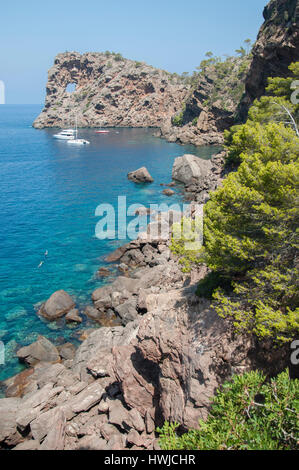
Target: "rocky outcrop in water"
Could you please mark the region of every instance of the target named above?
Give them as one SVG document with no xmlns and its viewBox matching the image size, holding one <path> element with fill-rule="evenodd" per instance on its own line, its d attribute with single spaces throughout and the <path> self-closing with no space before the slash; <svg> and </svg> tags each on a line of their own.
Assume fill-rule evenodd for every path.
<svg viewBox="0 0 299 470">
<path fill-rule="evenodd" d="M 136 183 L 150 183 L 154 181 L 152 177 L 148 171 L 146 167 L 142 167 L 137 170 L 130 172 L 127 174 L 128 179 Z"/>
<path fill-rule="evenodd" d="M 265 20 L 259 32 L 257 40 L 253 49 L 253 58 L 248 75 L 246 79 L 246 93 L 244 98 L 241 103 L 240 110 L 241 117 L 245 119 L 250 106 L 255 99 L 261 97 L 265 92 L 268 77 L 284 77 L 289 76 L 289 72 L 288 68 L 291 63 L 299 60 L 299 4 L 298 0 L 271 0 L 264 10 L 263 15 Z"/>
<path fill-rule="evenodd" d="M 37 128 L 50 127 L 64 127 L 73 126 L 77 117 L 79 127 L 105 127 L 109 126 L 124 127 L 160 127 L 164 121 L 168 119 L 179 110 L 189 88 L 178 81 L 171 79 L 171 75 L 164 71 L 155 68 L 143 63 L 125 59 L 119 55 L 110 53 L 92 53 L 80 54 L 76 52 L 66 52 L 56 56 L 53 67 L 49 70 L 45 106 L 42 112 L 34 122 L 33 126 Z M 76 84 L 75 92 L 70 93 L 66 90 L 69 84 Z"/>
</svg>

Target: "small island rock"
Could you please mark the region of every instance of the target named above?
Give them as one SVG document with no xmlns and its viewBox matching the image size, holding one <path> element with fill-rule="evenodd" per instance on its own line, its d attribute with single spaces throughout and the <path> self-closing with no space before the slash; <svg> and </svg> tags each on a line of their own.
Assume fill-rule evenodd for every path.
<svg viewBox="0 0 299 470">
<path fill-rule="evenodd" d="M 135 171 L 131 172 L 128 173 L 128 179 L 136 183 L 143 183 L 152 182 L 154 181 L 147 169 L 146 167 L 141 167 Z"/>
</svg>

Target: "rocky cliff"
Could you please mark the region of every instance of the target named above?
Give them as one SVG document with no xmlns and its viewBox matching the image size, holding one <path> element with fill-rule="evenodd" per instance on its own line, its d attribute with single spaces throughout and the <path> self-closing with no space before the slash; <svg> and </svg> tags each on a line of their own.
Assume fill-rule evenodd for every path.
<svg viewBox="0 0 299 470">
<path fill-rule="evenodd" d="M 252 53 L 253 57 L 248 75 L 246 79 L 246 93 L 240 105 L 240 118 L 245 119 L 249 108 L 253 101 L 264 94 L 268 77 L 284 77 L 289 75 L 288 65 L 299 60 L 299 0 L 271 0 L 265 8 L 263 13 L 265 21 L 260 30 Z"/>
<path fill-rule="evenodd" d="M 147 232 L 110 254 L 106 261 L 116 263 L 122 275 L 92 293 L 92 303 L 84 312 L 100 325 L 103 315 L 116 314 L 121 324 L 84 331 L 81 337 L 82 343 L 77 350 L 70 344 L 56 346 L 44 337 L 18 351 L 18 357 L 30 367 L 4 382 L 7 397 L 0 400 L 0 449 L 33 450 L 82 450 L 159 449 L 158 436 L 154 429 L 166 420 L 179 422 L 182 430 L 198 426 L 198 419 L 207 417 L 211 399 L 220 385 L 231 376 L 257 367 L 269 374 L 275 374 L 284 368 L 288 360 L 288 348 L 272 350 L 271 345 L 258 343 L 253 336 L 235 335 L 229 322 L 220 318 L 213 309 L 209 301 L 195 294 L 198 283 L 208 272 L 204 264 L 194 268 L 190 274 L 183 274 L 179 263 L 170 250 L 170 225 L 163 229 L 166 220 L 180 220 L 183 214 L 174 211 L 170 213 L 161 213 L 148 226 Z M 39 313 L 59 317 L 74 307 L 74 302 L 62 291 L 57 291 L 41 308 Z M 220 183 L 223 176 L 219 172 L 223 156 L 216 155 L 207 169 L 208 175 L 196 178 L 211 181 L 211 188 Z M 194 207 L 191 203 L 190 212 L 195 217 Z M 152 230 L 157 223 L 162 230 Z M 176 176 L 181 175 L 175 166 Z"/>
<path fill-rule="evenodd" d="M 223 132 L 237 121 L 246 117 L 249 108 L 255 98 L 259 98 L 265 91 L 268 76 L 287 76 L 290 63 L 299 60 L 299 0 L 271 0 L 264 10 L 265 21 L 261 28 L 252 53 L 241 57 L 230 57 L 223 62 L 215 58 L 203 61 L 205 65 L 189 79 L 157 69 L 143 63 L 125 59 L 120 54 L 110 53 L 87 53 L 82 55 L 75 52 L 69 52 L 58 54 L 49 73 L 47 86 L 45 107 L 33 124 L 35 128 L 73 126 L 76 115 L 79 127 L 159 127 L 158 135 L 172 142 L 200 144 L 223 144 Z M 69 84 L 76 84 L 75 92 L 70 93 L 66 90 Z"/>
<path fill-rule="evenodd" d="M 77 116 L 78 127 L 95 127 L 108 126 L 131 127 L 160 127 L 164 121 L 168 119 L 179 110 L 188 90 L 188 86 L 183 84 L 166 72 L 142 63 L 122 58 L 119 54 L 108 53 L 87 53 L 82 55 L 76 52 L 68 52 L 56 55 L 53 68 L 49 69 L 45 106 L 42 112 L 33 124 L 35 128 L 73 126 Z M 75 84 L 75 91 L 70 93 L 66 90 L 69 84 Z"/>
<path fill-rule="evenodd" d="M 194 74 L 192 86 L 186 98 L 181 107 L 180 112 L 173 116 L 171 120 L 164 121 L 159 135 L 171 142 L 190 143 L 196 145 L 223 144 L 223 131 L 233 125 L 236 120 L 236 113 L 240 100 L 245 89 L 245 80 L 251 59 L 250 54 L 243 57 L 230 57 L 223 62 L 218 58 L 213 58 L 203 62 L 207 62 L 201 69 L 199 73 Z"/>
</svg>

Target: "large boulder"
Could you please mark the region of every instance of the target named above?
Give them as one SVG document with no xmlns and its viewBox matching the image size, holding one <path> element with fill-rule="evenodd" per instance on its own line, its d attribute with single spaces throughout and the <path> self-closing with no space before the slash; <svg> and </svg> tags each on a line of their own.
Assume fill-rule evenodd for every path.
<svg viewBox="0 0 299 470">
<path fill-rule="evenodd" d="M 33 366 L 39 362 L 52 362 L 50 363 L 59 362 L 60 358 L 57 348 L 47 339 L 40 335 L 37 341 L 27 346 L 23 347 L 17 351 L 17 356 L 20 361 L 30 366 Z"/>
<path fill-rule="evenodd" d="M 22 436 L 17 429 L 16 417 L 21 401 L 19 398 L 5 398 L 0 400 L 0 449 L 2 445 L 7 446 L 16 445 L 23 440 Z"/>
<path fill-rule="evenodd" d="M 200 158 L 190 154 L 186 154 L 181 157 L 177 157 L 174 162 L 172 172 L 172 178 L 177 181 L 187 184 L 191 183 L 193 180 L 198 182 L 204 179 L 207 175 L 211 167 L 211 162 L 208 160 L 204 160 Z"/>
<path fill-rule="evenodd" d="M 38 312 L 47 319 L 51 321 L 55 320 L 61 317 L 67 313 L 72 310 L 75 304 L 72 298 L 64 290 L 60 290 L 53 293 L 50 297 L 42 306 Z"/>
<path fill-rule="evenodd" d="M 147 169 L 146 167 L 141 167 L 141 168 L 135 171 L 131 172 L 128 173 L 127 178 L 136 183 L 143 183 L 152 182 L 154 181 Z"/>
</svg>

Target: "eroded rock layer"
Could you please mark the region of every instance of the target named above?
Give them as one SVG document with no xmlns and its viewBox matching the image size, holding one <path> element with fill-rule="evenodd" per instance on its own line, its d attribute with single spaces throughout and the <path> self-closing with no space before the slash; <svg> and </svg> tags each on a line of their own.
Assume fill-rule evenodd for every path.
<svg viewBox="0 0 299 470">
<path fill-rule="evenodd" d="M 121 58 L 117 55 L 100 53 L 92 53 L 80 54 L 76 52 L 66 52 L 56 56 L 53 67 L 49 70 L 45 106 L 42 112 L 35 121 L 33 125 L 37 128 L 50 127 L 64 127 L 73 126 L 77 117 L 79 127 L 99 127 L 103 126 L 136 127 L 158 127 L 179 110 L 188 88 L 177 80 L 170 80 L 170 74 L 145 64 Z M 76 85 L 75 91 L 68 93 L 67 88 L 71 83 Z"/>
</svg>

